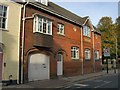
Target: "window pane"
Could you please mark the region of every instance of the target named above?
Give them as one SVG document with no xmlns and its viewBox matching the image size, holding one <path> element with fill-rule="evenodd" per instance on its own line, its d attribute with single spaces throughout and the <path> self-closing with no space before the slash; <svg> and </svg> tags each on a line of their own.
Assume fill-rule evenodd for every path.
<svg viewBox="0 0 120 90">
<path fill-rule="evenodd" d="M 72 47 L 71 50 L 71 57 L 74 59 L 79 59 L 79 54 L 78 56 L 79 51 L 77 47 Z"/>
<path fill-rule="evenodd" d="M 1 22 L 0 24 L 0 28 L 2 28 Z"/>
<path fill-rule="evenodd" d="M 4 28 L 5 30 L 6 22 L 7 11 L 7 7 L 2 5 L 0 5 L 0 28 Z"/>
<path fill-rule="evenodd" d="M 2 28 L 5 28 L 5 23 L 2 23 Z"/>
<path fill-rule="evenodd" d="M 6 17 L 6 12 L 3 12 L 3 17 Z"/>
<path fill-rule="evenodd" d="M 52 25 L 51 21 L 48 21 L 48 34 L 51 34 L 51 23 Z"/>
<path fill-rule="evenodd" d="M 7 7 L 4 6 L 4 12 L 8 11 L 7 10 Z"/>
<path fill-rule="evenodd" d="M 90 50 L 85 50 L 85 59 L 90 59 Z"/>
<path fill-rule="evenodd" d="M 3 6 L 1 4 L 0 6 L 0 11 L 2 11 L 3 10 Z"/>
<path fill-rule="evenodd" d="M 46 23 L 43 23 L 43 33 L 46 33 Z"/>
<path fill-rule="evenodd" d="M 5 17 L 4 19 L 3 17 L 2 22 L 5 23 L 6 21 Z"/>
<path fill-rule="evenodd" d="M 2 18 L 3 14 L 2 16 L 2 11 L 0 9 L 0 15 Z"/>
<path fill-rule="evenodd" d="M 42 19 L 40 18 L 38 18 L 38 31 L 42 32 L 40 31 L 42 31 Z"/>
<path fill-rule="evenodd" d="M 64 34 L 64 25 L 60 24 L 58 24 L 58 30 L 59 34 Z"/>
</svg>

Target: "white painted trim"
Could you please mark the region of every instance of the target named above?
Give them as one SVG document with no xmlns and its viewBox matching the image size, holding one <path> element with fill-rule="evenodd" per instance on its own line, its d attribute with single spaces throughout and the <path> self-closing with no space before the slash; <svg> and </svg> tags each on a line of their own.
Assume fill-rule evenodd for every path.
<svg viewBox="0 0 120 90">
<path fill-rule="evenodd" d="M 90 25 L 92 29 L 91 31 L 95 30 L 94 29 L 94 28 L 91 21 L 90 17 L 88 17 L 85 21 L 83 25 L 84 26 L 87 22 L 89 19 Z"/>
</svg>

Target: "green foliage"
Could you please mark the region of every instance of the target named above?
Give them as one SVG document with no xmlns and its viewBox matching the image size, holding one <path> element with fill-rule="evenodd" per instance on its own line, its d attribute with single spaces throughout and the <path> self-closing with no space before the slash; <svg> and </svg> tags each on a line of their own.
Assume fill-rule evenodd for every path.
<svg viewBox="0 0 120 90">
<path fill-rule="evenodd" d="M 98 29 L 101 33 L 102 45 L 102 50 L 106 47 L 110 48 L 111 56 L 114 56 L 116 53 L 116 39 L 118 35 L 117 36 L 118 30 L 115 28 L 119 28 L 117 27 L 118 25 L 118 23 L 116 23 L 114 24 L 111 17 L 102 17 L 99 22 L 97 26 L 97 31 Z M 119 22 L 120 20 L 120 19 L 118 20 Z"/>
<path fill-rule="evenodd" d="M 116 26 L 116 34 L 118 42 L 118 55 L 120 58 L 120 15 L 116 20 L 115 24 Z"/>
</svg>

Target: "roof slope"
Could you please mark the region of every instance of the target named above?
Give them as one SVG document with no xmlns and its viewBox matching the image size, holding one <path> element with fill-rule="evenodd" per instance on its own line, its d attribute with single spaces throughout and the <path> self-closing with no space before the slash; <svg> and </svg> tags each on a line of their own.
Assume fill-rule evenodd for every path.
<svg viewBox="0 0 120 90">
<path fill-rule="evenodd" d="M 30 1 L 29 4 L 31 4 L 41 8 L 41 7 L 48 11 L 53 12 L 59 15 L 59 16 L 66 17 L 64 18 L 68 19 L 73 22 L 80 25 L 83 25 L 87 18 L 88 17 L 83 17 L 83 18 L 73 13 L 68 10 L 67 10 L 52 2 L 48 2 L 48 6 L 44 5 L 39 2 L 37 2 L 34 0 L 28 0 Z M 23 3 L 21 4 L 25 3 L 26 0 L 11 0 L 19 3 Z"/>
<path fill-rule="evenodd" d="M 83 18 L 65 9 L 56 4 L 52 3 L 54 2 L 50 2 L 49 1 L 48 6 L 42 5 L 41 3 L 37 2 L 29 2 L 40 7 L 44 8 L 49 11 L 51 11 L 64 17 L 71 20 L 72 21 L 73 21 L 80 25 L 83 25 L 84 21 L 85 23 L 86 17 Z"/>
</svg>

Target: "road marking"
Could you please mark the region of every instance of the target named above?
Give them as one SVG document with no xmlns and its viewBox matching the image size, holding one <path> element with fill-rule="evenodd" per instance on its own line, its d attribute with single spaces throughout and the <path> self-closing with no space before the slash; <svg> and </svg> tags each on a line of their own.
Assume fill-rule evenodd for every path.
<svg viewBox="0 0 120 90">
<path fill-rule="evenodd" d="M 98 86 L 97 86 L 93 88 L 98 88 L 103 86 L 107 84 L 113 82 L 111 81 L 104 81 L 104 84 L 102 84 Z"/>
<path fill-rule="evenodd" d="M 74 84 L 74 86 L 78 86 L 85 87 L 89 85 L 84 84 Z"/>
<path fill-rule="evenodd" d="M 66 86 L 68 87 L 64 87 L 66 88 L 70 88 L 72 86 Z"/>
</svg>

